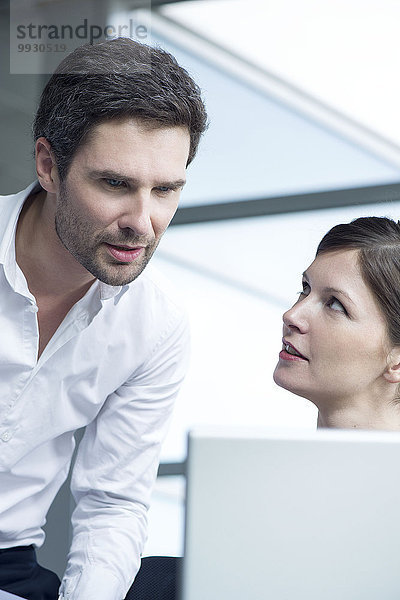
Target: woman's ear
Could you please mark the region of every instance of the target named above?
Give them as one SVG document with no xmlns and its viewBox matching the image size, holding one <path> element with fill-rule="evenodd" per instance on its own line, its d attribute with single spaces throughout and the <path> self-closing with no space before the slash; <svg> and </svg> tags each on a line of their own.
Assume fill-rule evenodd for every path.
<svg viewBox="0 0 400 600">
<path fill-rule="evenodd" d="M 36 170 L 39 182 L 42 188 L 43 188 L 50 193 L 56 193 L 59 188 L 59 178 L 55 158 L 51 148 L 51 145 L 46 138 L 41 137 L 36 140 L 35 149 Z"/>
<path fill-rule="evenodd" d="M 388 356 L 387 367 L 383 375 L 388 382 L 393 383 L 400 384 L 400 347 L 395 346 L 391 351 Z"/>
</svg>

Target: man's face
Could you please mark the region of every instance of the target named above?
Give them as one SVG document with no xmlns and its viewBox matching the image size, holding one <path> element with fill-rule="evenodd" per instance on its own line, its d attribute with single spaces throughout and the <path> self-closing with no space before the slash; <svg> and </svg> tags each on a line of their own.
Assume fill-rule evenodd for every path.
<svg viewBox="0 0 400 600">
<path fill-rule="evenodd" d="M 151 128 L 138 120 L 126 119 L 104 122 L 94 127 L 88 139 L 75 154 L 67 176 L 61 184 L 56 206 L 55 223 L 58 236 L 64 246 L 81 265 L 97 278 L 107 284 L 117 286 L 131 282 L 141 273 L 149 261 L 177 208 L 181 190 L 184 184 L 190 141 L 189 133 L 186 127 Z"/>
</svg>

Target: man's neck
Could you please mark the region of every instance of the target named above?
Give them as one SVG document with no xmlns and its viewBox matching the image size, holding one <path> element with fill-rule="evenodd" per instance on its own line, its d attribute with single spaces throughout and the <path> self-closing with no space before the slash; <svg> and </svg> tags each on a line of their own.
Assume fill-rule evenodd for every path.
<svg viewBox="0 0 400 600">
<path fill-rule="evenodd" d="M 39 332 L 38 359 L 69 311 L 85 294 L 96 279 L 78 263 L 63 246 L 58 238 L 55 228 L 54 202 L 44 191 L 27 199 L 21 212 L 18 223 L 16 235 L 16 259 L 18 264 L 25 276 L 30 291 L 35 297 L 38 308 L 38 326 Z"/>
<path fill-rule="evenodd" d="M 16 235 L 16 257 L 17 263 L 24 274 L 31 292 L 36 297 L 45 297 L 78 299 L 83 296 L 96 279 L 76 261 L 60 241 L 55 230 L 55 218 L 54 201 L 44 190 L 38 194 L 29 197 L 25 202 L 19 218 Z"/>
</svg>

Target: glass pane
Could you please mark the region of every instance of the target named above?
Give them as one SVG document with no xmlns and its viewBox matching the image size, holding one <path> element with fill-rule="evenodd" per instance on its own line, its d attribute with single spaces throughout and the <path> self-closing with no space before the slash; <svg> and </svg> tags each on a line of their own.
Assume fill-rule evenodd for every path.
<svg viewBox="0 0 400 600">
<path fill-rule="evenodd" d="M 192 328 L 192 355 L 190 371 L 178 399 L 174 419 L 163 450 L 163 461 L 183 460 L 186 450 L 186 431 L 194 424 L 217 424 L 282 426 L 315 428 L 316 411 L 310 403 L 279 388 L 272 382 L 272 374 L 281 347 L 282 329 L 282 314 L 294 301 L 299 290 L 302 272 L 312 262 L 318 242 L 331 226 L 364 215 L 386 215 L 397 218 L 400 213 L 400 202 L 334 209 L 196 225 L 172 227 L 167 231 L 153 262 L 177 287 L 188 310 Z"/>
</svg>

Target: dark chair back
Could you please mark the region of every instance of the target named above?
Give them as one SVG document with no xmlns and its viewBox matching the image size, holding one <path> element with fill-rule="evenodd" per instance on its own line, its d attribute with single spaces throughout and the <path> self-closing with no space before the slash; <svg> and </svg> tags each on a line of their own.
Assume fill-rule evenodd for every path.
<svg viewBox="0 0 400 600">
<path fill-rule="evenodd" d="M 125 600 L 180 600 L 181 594 L 181 581 L 182 559 L 174 557 L 164 557 L 154 556 L 143 558 L 140 569 L 133 584 L 127 594 Z"/>
</svg>

